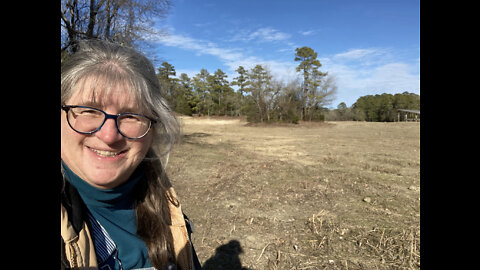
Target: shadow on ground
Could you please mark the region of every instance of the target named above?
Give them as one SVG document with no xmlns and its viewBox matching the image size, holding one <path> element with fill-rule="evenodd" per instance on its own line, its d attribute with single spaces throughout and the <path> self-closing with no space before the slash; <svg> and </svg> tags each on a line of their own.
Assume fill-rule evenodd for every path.
<svg viewBox="0 0 480 270">
<path fill-rule="evenodd" d="M 250 270 L 247 268 L 242 266 L 239 255 L 244 252 L 238 240 L 232 240 L 228 243 L 220 246 L 215 249 L 215 254 L 204 263 L 202 269 L 207 270 Z"/>
<path fill-rule="evenodd" d="M 199 139 L 212 136 L 211 134 L 200 132 L 195 132 L 197 133 L 187 134 L 183 134 L 182 138 L 182 142 L 188 143 L 191 144 L 203 144 L 203 142 L 199 141 Z"/>
</svg>

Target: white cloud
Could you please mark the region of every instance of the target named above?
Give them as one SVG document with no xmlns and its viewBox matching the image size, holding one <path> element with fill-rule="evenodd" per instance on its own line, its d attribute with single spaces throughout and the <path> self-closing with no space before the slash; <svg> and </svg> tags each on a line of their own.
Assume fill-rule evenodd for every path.
<svg viewBox="0 0 480 270">
<path fill-rule="evenodd" d="M 250 38 L 253 39 L 257 38 L 261 41 L 280 41 L 285 40 L 290 38 L 290 34 L 284 33 L 272 28 L 267 27 L 265 28 L 261 28 L 254 32 L 250 34 Z"/>
<path fill-rule="evenodd" d="M 365 49 L 351 49 L 345 52 L 339 53 L 334 55 L 333 58 L 336 62 L 344 63 L 348 63 L 352 65 L 367 66 L 372 66 L 384 64 L 394 61 L 394 58 L 392 54 L 391 49 L 383 48 L 369 48 Z"/>
<path fill-rule="evenodd" d="M 394 62 L 396 63 L 391 63 L 380 66 L 375 69 L 371 78 L 375 80 L 373 81 L 383 87 L 387 91 L 392 91 L 396 92 L 400 91 L 408 91 L 412 92 L 418 90 L 419 90 L 419 79 L 418 74 L 414 73 L 411 66 L 405 63 L 399 62 Z M 374 87 L 374 84 L 369 87 Z"/>
<path fill-rule="evenodd" d="M 367 48 L 369 49 L 354 49 L 331 56 L 320 59 L 323 69 L 336 76 L 338 88 L 337 100 L 332 105 L 336 106 L 339 102 L 344 102 L 350 107 L 360 96 L 387 93 L 393 94 L 406 91 L 414 93 L 420 94 L 419 66 L 417 61 L 410 63 L 397 60 L 389 49 Z"/>
<path fill-rule="evenodd" d="M 267 60 L 254 56 L 248 56 L 244 54 L 242 49 L 235 48 L 231 49 L 222 48 L 215 43 L 203 40 L 195 39 L 187 36 L 175 34 L 155 38 L 151 37 L 150 40 L 161 44 L 167 46 L 179 48 L 193 52 L 199 55 L 203 55 L 203 54 L 215 56 L 227 66 L 230 70 L 225 71 L 230 78 L 236 77 L 237 75 L 235 71 L 240 65 L 247 69 L 251 69 L 258 64 L 268 67 L 274 76 L 286 80 L 292 79 L 296 76 L 295 67 L 295 63 L 272 60 Z M 268 34 L 268 31 L 257 31 L 255 37 L 266 39 L 268 35 L 272 40 L 276 38 L 281 39 L 282 35 L 278 33 Z M 191 70 L 186 72 L 189 77 L 192 73 Z M 180 75 L 180 70 L 176 72 Z"/>
<path fill-rule="evenodd" d="M 254 40 L 261 42 L 274 42 L 288 40 L 291 36 L 290 34 L 282 32 L 270 27 L 264 27 L 254 31 L 242 30 L 235 34 L 231 41 L 241 41 L 248 42 Z"/>
<path fill-rule="evenodd" d="M 312 35 L 318 31 L 312 30 L 308 30 L 306 31 L 301 31 L 297 32 L 304 36 L 308 36 Z"/>
<path fill-rule="evenodd" d="M 179 35 L 169 35 L 164 37 L 160 37 L 154 41 L 167 46 L 180 48 L 186 50 L 193 51 L 198 54 L 205 54 L 212 55 L 218 57 L 222 60 L 227 61 L 235 61 L 235 60 L 243 57 L 243 55 L 237 51 L 239 50 L 220 48 L 214 43 L 202 40 L 195 39 L 190 37 Z"/>
<path fill-rule="evenodd" d="M 346 52 L 340 53 L 334 55 L 334 58 L 341 59 L 346 59 L 344 60 L 353 59 L 360 59 L 371 55 L 378 54 L 378 51 L 373 49 L 352 49 Z"/>
</svg>

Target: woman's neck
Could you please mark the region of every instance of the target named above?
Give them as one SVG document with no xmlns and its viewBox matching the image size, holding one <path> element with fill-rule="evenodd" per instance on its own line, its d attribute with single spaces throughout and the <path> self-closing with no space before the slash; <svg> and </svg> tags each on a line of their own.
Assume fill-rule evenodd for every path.
<svg viewBox="0 0 480 270">
<path fill-rule="evenodd" d="M 125 209 L 132 208 L 133 204 L 133 191 L 136 184 L 144 175 L 144 170 L 141 169 L 141 163 L 139 166 L 130 177 L 127 181 L 119 186 L 112 189 L 100 189 L 89 184 L 77 175 L 62 161 L 62 165 L 66 179 L 77 189 L 85 204 L 90 207 L 103 207 L 121 209 Z"/>
</svg>

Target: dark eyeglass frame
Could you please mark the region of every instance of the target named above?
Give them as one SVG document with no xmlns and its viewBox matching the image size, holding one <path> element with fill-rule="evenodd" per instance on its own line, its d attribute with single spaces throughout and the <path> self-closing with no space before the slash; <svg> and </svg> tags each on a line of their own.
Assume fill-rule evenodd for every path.
<svg viewBox="0 0 480 270">
<path fill-rule="evenodd" d="M 140 139 L 144 137 L 150 130 L 152 126 L 152 124 L 156 124 L 157 122 L 156 120 L 150 117 L 146 116 L 142 114 L 132 113 L 121 113 L 113 115 L 114 114 L 108 114 L 102 110 L 93 107 L 76 105 L 63 105 L 62 104 L 61 109 L 65 111 L 66 113 L 67 122 L 72 129 L 78 133 L 83 134 L 92 134 L 98 131 L 102 128 L 105 123 L 107 119 L 114 119 L 116 126 L 118 132 L 124 137 L 128 139 Z M 105 117 L 101 125 L 96 129 L 92 131 L 88 132 L 82 132 L 77 130 L 71 125 L 69 120 L 68 117 L 68 113 L 71 108 L 83 108 L 90 109 L 101 112 L 105 115 Z M 127 136 L 121 132 L 118 123 L 118 117 L 122 116 L 124 115 L 134 115 L 144 117 L 151 121 L 146 133 L 139 137 L 131 137 Z"/>
</svg>

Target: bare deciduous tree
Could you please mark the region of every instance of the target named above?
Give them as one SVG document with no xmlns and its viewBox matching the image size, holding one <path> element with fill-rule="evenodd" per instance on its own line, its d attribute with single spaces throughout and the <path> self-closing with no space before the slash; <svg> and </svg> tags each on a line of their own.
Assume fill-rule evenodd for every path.
<svg viewBox="0 0 480 270">
<path fill-rule="evenodd" d="M 84 39 L 96 38 L 111 41 L 129 46 L 134 46 L 136 41 L 149 34 L 158 33 L 153 26 L 156 21 L 165 17 L 170 9 L 171 4 L 171 0 L 62 0 L 61 5 L 61 48 L 62 56 L 75 51 L 78 41 Z"/>
<path fill-rule="evenodd" d="M 321 108 L 326 106 L 330 104 L 333 100 L 337 91 L 336 80 L 334 76 L 330 75 L 325 75 L 321 81 L 319 81 L 318 86 L 310 90 L 308 95 L 306 115 L 310 122 L 314 117 L 314 113 Z"/>
</svg>

